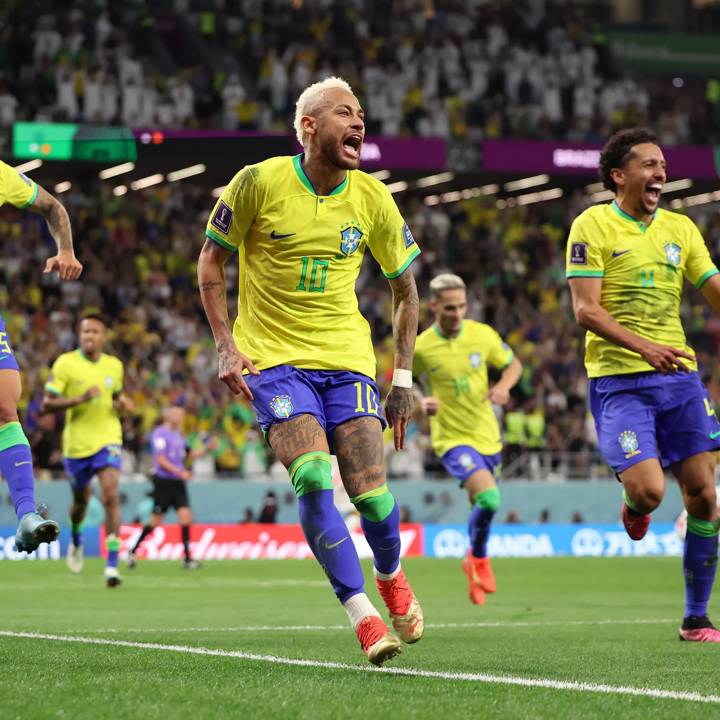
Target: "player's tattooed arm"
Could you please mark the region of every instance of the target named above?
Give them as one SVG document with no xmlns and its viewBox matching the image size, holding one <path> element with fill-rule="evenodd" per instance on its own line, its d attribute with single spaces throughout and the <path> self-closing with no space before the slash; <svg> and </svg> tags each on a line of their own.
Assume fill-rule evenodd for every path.
<svg viewBox="0 0 720 720">
<path fill-rule="evenodd" d="M 76 280 L 82 272 L 82 265 L 75 257 L 69 216 L 63 205 L 55 198 L 38 185 L 38 193 L 31 208 L 44 216 L 57 246 L 58 253 L 47 260 L 43 273 L 57 272 L 61 280 Z"/>
<path fill-rule="evenodd" d="M 395 348 L 394 365 L 396 369 L 412 371 L 413 356 L 418 324 L 419 301 L 416 284 L 412 271 L 408 268 L 399 276 L 390 280 L 393 293 L 393 335 Z M 392 386 L 385 403 L 385 412 L 389 425 L 394 431 L 394 443 L 397 450 L 403 448 L 406 429 L 413 409 L 414 399 L 412 388 Z"/>
<path fill-rule="evenodd" d="M 243 378 L 243 371 L 247 370 L 254 375 L 260 373 L 249 358 L 237 349 L 230 328 L 227 304 L 224 264 L 232 253 L 207 239 L 198 259 L 198 282 L 202 303 L 217 347 L 219 363 L 218 377 L 236 395 L 243 394 L 249 401 L 254 397 Z"/>
</svg>

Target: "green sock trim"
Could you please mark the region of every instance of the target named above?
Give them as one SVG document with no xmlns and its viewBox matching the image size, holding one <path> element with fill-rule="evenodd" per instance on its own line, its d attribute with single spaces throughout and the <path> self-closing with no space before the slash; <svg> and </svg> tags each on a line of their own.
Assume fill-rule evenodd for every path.
<svg viewBox="0 0 720 720">
<path fill-rule="evenodd" d="M 109 552 L 119 551 L 121 544 L 120 540 L 115 534 L 107 536 L 106 541 L 106 550 Z"/>
<path fill-rule="evenodd" d="M 632 510 L 639 514 L 647 514 L 639 510 L 629 497 L 624 488 L 623 491 L 623 499 L 626 505 Z"/>
<path fill-rule="evenodd" d="M 301 455 L 290 465 L 289 472 L 297 497 L 300 497 L 311 492 L 333 489 L 332 474 L 332 467 L 329 453 L 321 451 L 316 451 Z"/>
<path fill-rule="evenodd" d="M 687 516 L 687 531 L 702 537 L 710 537 L 717 536 L 719 533 L 718 521 L 709 521 L 697 519 L 689 515 Z"/>
<path fill-rule="evenodd" d="M 84 520 L 78 523 L 76 523 L 71 520 L 70 521 L 71 532 L 76 533 L 76 532 L 80 532 L 83 530 L 84 526 Z"/>
<path fill-rule="evenodd" d="M 386 483 L 379 487 L 361 494 L 350 499 L 358 511 L 364 518 L 373 522 L 379 522 L 387 518 L 392 511 L 395 505 L 395 498 L 390 492 Z"/>
<path fill-rule="evenodd" d="M 19 445 L 30 446 L 20 423 L 17 420 L 0 426 L 0 452 L 12 447 Z"/>
<path fill-rule="evenodd" d="M 500 506 L 501 497 L 499 488 L 493 487 L 486 490 L 479 492 L 475 495 L 475 504 L 481 508 L 495 512 Z"/>
</svg>

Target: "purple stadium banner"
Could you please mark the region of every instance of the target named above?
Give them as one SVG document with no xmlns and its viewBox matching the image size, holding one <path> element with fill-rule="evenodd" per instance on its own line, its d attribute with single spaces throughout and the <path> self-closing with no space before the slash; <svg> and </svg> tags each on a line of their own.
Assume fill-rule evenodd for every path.
<svg viewBox="0 0 720 720">
<path fill-rule="evenodd" d="M 514 173 L 518 172 L 560 174 L 587 175 L 596 175 L 601 145 L 577 143 L 562 143 L 539 141 L 505 140 L 486 140 L 483 144 L 483 169 L 487 170 Z M 712 147 L 698 146 L 669 146 L 663 148 L 668 167 L 669 178 L 717 179 L 720 175 L 716 166 L 715 155 Z"/>
</svg>

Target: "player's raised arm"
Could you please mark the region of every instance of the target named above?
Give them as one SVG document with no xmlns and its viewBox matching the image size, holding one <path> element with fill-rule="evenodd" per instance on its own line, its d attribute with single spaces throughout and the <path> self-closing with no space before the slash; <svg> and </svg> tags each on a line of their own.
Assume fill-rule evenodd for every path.
<svg viewBox="0 0 720 720">
<path fill-rule="evenodd" d="M 42 187 L 38 186 L 38 193 L 31 207 L 45 217 L 57 247 L 57 254 L 47 260 L 43 273 L 57 272 L 60 280 L 74 280 L 79 277 L 83 269 L 82 265 L 76 258 L 74 252 L 72 234 L 68 213 L 62 204 Z"/>
<path fill-rule="evenodd" d="M 197 273 L 201 299 L 215 342 L 219 360 L 218 378 L 236 395 L 242 394 L 252 402 L 253 396 L 243 378 L 243 370 L 246 369 L 253 374 L 259 374 L 258 370 L 247 356 L 237 350 L 231 331 L 227 305 L 224 265 L 233 252 L 207 238 L 199 256 Z"/>
<path fill-rule="evenodd" d="M 694 361 L 694 356 L 682 350 L 650 341 L 623 327 L 601 304 L 602 278 L 590 277 L 571 277 L 569 281 L 576 320 L 580 326 L 616 344 L 626 348 L 638 354 L 650 365 L 661 373 L 669 373 L 677 370 L 688 371 L 686 366 L 680 358 Z"/>
<path fill-rule="evenodd" d="M 411 270 L 408 268 L 398 276 L 389 280 L 393 294 L 393 335 L 395 347 L 393 384 L 385 403 L 385 410 L 389 426 L 394 429 L 394 443 L 397 450 L 404 448 L 405 431 L 413 409 L 414 399 L 412 384 L 413 355 L 418 325 L 419 302 L 416 284 Z"/>
</svg>

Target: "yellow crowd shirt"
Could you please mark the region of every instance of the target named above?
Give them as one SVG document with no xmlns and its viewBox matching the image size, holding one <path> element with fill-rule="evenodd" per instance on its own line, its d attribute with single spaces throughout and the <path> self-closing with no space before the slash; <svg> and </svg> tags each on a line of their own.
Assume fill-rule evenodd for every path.
<svg viewBox="0 0 720 720">
<path fill-rule="evenodd" d="M 302 155 L 277 157 L 243 168 L 223 191 L 207 224 L 206 236 L 226 249 L 238 251 L 239 263 L 238 314 L 232 331 L 236 344 L 260 370 L 283 364 L 309 369 L 356 371 L 375 379 L 375 357 L 368 324 L 359 311 L 355 285 L 366 250 L 370 251 L 387 278 L 395 278 L 405 271 L 420 252 L 386 185 L 360 170 L 348 171 L 345 180 L 327 196 L 318 196 L 302 168 Z"/>
<path fill-rule="evenodd" d="M 680 305 L 684 276 L 697 288 L 718 271 L 711 259 L 703 238 L 692 220 L 680 214 L 658 209 L 649 225 L 634 219 L 614 203 L 590 207 L 573 221 L 567 245 L 566 262 L 566 278 L 593 277 L 602 278 L 601 305 L 617 321 L 628 330 L 644 338 L 691 353 L 680 319 Z M 595 377 L 653 371 L 652 367 L 637 354 L 588 331 L 586 335 L 585 363 L 589 377 Z M 684 361 L 693 369 L 697 369 L 696 362 Z"/>
<path fill-rule="evenodd" d="M 23 208 L 32 205 L 36 198 L 38 193 L 38 187 L 36 183 L 4 162 L 0 161 L 0 205 L 8 203 L 19 208 Z"/>
<path fill-rule="evenodd" d="M 458 335 L 453 338 L 443 337 L 437 325 L 433 325 L 417 337 L 412 374 L 421 381 L 423 375 L 425 390 L 440 401 L 437 414 L 430 417 L 432 447 L 439 457 L 457 445 L 468 445 L 485 455 L 494 455 L 502 450 L 501 434 L 491 403 L 487 398 L 489 388 L 488 365 L 504 370 L 514 359 L 514 352 L 489 325 L 465 319 Z"/>
<path fill-rule="evenodd" d="M 122 432 L 120 420 L 113 406 L 113 397 L 123 389 L 124 367 L 118 358 L 103 353 L 96 362 L 92 362 L 79 349 L 59 355 L 52 367 L 51 374 L 45 386 L 47 392 L 69 398 L 79 396 L 95 386 L 101 391 L 95 398 L 67 410 L 62 439 L 63 455 L 68 458 L 86 458 L 100 451 L 105 445 L 122 445 Z"/>
</svg>

